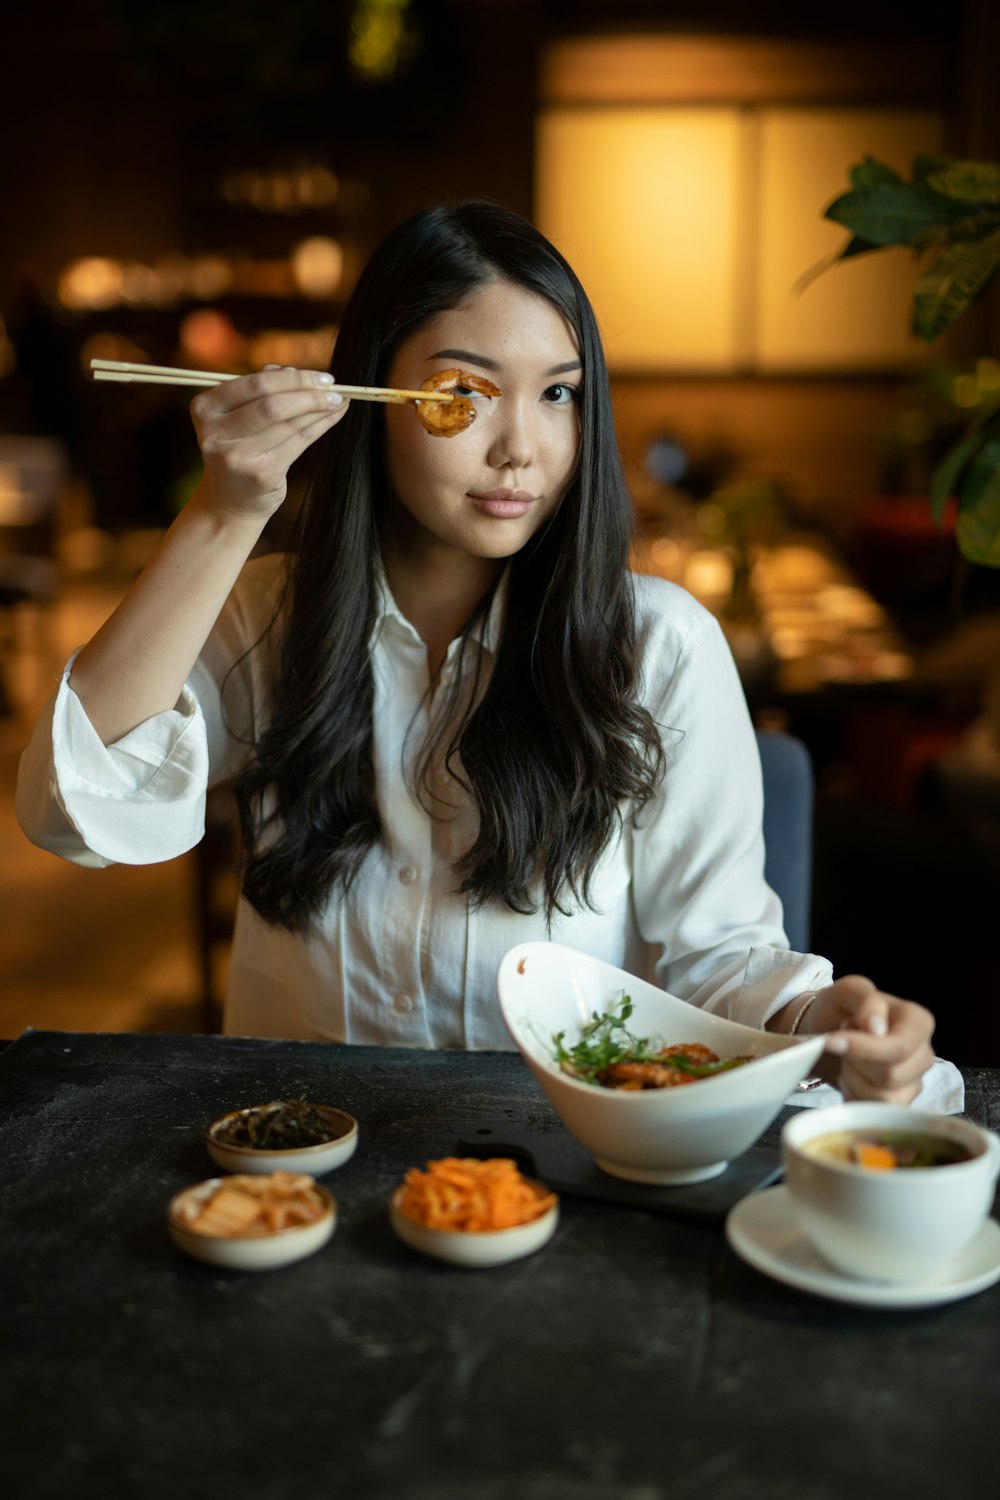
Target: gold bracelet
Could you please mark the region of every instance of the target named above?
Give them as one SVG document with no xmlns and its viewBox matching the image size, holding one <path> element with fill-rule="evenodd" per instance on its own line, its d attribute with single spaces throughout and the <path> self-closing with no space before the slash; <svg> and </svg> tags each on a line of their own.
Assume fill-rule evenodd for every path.
<svg viewBox="0 0 1000 1500">
<path fill-rule="evenodd" d="M 797 1013 L 787 1035 L 794 1036 L 799 1030 L 801 1023 L 812 1004 L 817 997 L 818 991 L 808 993 L 803 1003 Z"/>
</svg>

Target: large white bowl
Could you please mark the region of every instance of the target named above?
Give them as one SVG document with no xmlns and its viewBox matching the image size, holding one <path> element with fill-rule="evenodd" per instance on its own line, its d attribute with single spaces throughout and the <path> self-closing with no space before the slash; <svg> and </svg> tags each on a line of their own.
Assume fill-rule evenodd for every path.
<svg viewBox="0 0 1000 1500">
<path fill-rule="evenodd" d="M 602 1170 L 620 1178 L 652 1184 L 694 1183 L 720 1174 L 731 1160 L 750 1147 L 776 1115 L 798 1082 L 811 1072 L 824 1047 L 824 1036 L 786 1037 L 751 1028 L 705 1012 L 612 965 L 560 944 L 538 942 L 517 944 L 501 960 L 497 981 L 500 1010 L 515 1042 L 566 1128 L 595 1158 Z M 634 1035 L 659 1037 L 665 1045 L 689 1042 L 705 1043 L 723 1057 L 750 1055 L 753 1063 L 680 1088 L 635 1092 L 610 1090 L 576 1080 L 561 1070 L 553 1055 L 552 1035 L 565 1030 L 565 1044 L 571 1046 L 595 1013 L 604 1014 L 624 991 L 635 1004 L 628 1026 Z"/>
</svg>

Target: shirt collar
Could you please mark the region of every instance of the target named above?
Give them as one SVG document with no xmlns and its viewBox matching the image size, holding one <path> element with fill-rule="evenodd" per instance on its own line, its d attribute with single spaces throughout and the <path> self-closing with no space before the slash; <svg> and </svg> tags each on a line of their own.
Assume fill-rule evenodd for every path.
<svg viewBox="0 0 1000 1500">
<path fill-rule="evenodd" d="M 390 624 L 412 641 L 422 643 L 418 632 L 401 611 L 389 585 L 381 558 L 376 559 L 375 583 L 376 593 L 376 617 L 369 644 L 373 645 Z M 486 620 L 479 625 L 471 639 L 494 658 L 497 654 L 502 634 L 509 594 L 510 566 L 508 562 L 496 587 Z M 457 649 L 457 642 L 453 641 L 449 647 L 448 656 Z"/>
</svg>

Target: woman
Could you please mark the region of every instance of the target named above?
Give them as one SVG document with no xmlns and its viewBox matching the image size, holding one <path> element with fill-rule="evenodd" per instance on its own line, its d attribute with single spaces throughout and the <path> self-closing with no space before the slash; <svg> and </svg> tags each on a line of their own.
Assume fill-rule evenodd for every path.
<svg viewBox="0 0 1000 1500">
<path fill-rule="evenodd" d="M 244 882 L 232 955 L 227 1031 L 422 1046 L 509 1046 L 493 994 L 497 962 L 514 941 L 549 936 L 641 973 L 652 951 L 660 984 L 691 1002 L 769 1029 L 831 1032 L 827 1062 L 851 1096 L 913 1100 L 932 1061 L 930 1014 L 855 977 L 832 981 L 826 960 L 788 953 L 778 901 L 764 883 L 759 763 L 738 679 L 716 622 L 679 588 L 627 574 L 631 511 L 615 445 L 606 369 L 594 316 L 579 282 L 552 246 L 520 217 L 475 200 L 419 214 L 396 230 L 370 260 L 347 309 L 334 356 L 342 382 L 417 388 L 434 373 L 457 368 L 497 396 L 475 396 L 476 421 L 452 438 L 427 432 L 412 407 L 343 402 L 328 374 L 273 367 L 198 395 L 192 408 L 206 469 L 198 490 L 119 609 L 74 661 L 24 760 L 17 810 L 29 838 L 80 863 L 145 862 L 176 856 L 201 837 L 206 785 L 234 776 L 245 843 Z M 288 467 L 313 445 L 316 463 L 285 591 L 283 561 L 247 558 L 286 494 Z"/>
</svg>

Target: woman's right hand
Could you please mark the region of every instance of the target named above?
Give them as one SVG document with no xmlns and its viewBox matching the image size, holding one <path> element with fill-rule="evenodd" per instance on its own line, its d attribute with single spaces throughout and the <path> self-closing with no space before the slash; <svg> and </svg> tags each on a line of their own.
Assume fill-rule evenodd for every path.
<svg viewBox="0 0 1000 1500">
<path fill-rule="evenodd" d="M 288 469 L 310 444 L 342 419 L 349 403 L 330 391 L 331 375 L 271 365 L 256 374 L 224 382 L 194 398 L 192 414 L 205 464 L 205 474 L 190 502 L 181 511 L 149 563 L 109 619 L 75 660 L 71 681 L 97 733 L 106 744 L 112 744 L 137 725 L 176 705 L 187 677 L 265 523 L 286 497 Z"/>
<path fill-rule="evenodd" d="M 191 404 L 192 417 L 205 466 L 201 495 L 218 513 L 234 516 L 267 518 L 278 509 L 286 497 L 288 468 L 312 443 L 341 420 L 350 402 L 329 389 L 335 377 L 324 372 L 266 365 L 259 373 L 224 382 L 197 396 Z"/>
</svg>

